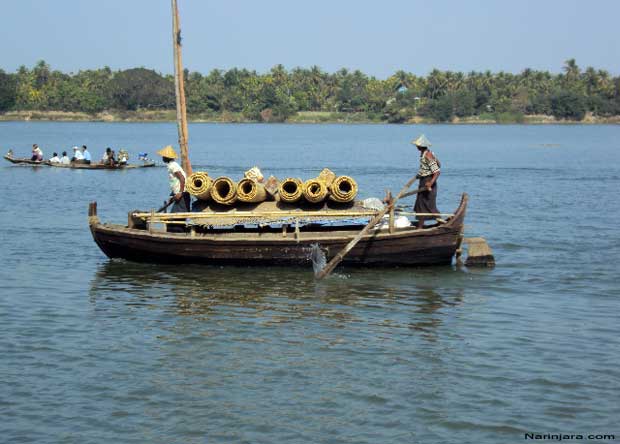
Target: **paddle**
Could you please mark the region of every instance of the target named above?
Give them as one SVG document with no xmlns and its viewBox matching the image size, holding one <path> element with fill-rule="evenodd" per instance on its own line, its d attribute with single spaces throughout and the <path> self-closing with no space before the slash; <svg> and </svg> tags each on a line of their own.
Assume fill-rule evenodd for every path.
<svg viewBox="0 0 620 444">
<path fill-rule="evenodd" d="M 163 206 L 156 211 L 158 213 L 162 212 L 168 208 L 174 201 L 174 197 L 171 197 L 169 200 L 164 203 L 164 206 Z"/>
<path fill-rule="evenodd" d="M 425 188 L 421 188 L 417 190 L 406 193 L 417 178 L 417 176 L 410 179 L 396 197 L 367 224 L 342 250 L 331 259 L 324 268 L 317 273 L 315 273 L 315 277 L 320 280 L 329 275 L 344 258 L 355 246 L 383 217 L 386 213 L 390 211 L 398 200 L 405 196 L 409 196 L 428 190 Z"/>
</svg>

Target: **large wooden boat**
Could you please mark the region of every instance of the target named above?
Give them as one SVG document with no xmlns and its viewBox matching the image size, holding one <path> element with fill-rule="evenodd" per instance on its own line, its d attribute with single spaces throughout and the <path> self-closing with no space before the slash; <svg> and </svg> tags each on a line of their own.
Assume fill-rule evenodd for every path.
<svg viewBox="0 0 620 444">
<path fill-rule="evenodd" d="M 132 261 L 158 263 L 238 264 L 246 265 L 307 264 L 311 262 L 312 244 L 318 244 L 329 260 L 360 232 L 365 224 L 323 225 L 311 223 L 300 227 L 293 222 L 279 226 L 254 224 L 235 225 L 224 228 L 213 227 L 207 222 L 200 222 L 201 213 L 195 213 L 195 221 L 189 216 L 182 224 L 182 232 L 176 233 L 167 232 L 165 228 L 156 228 L 159 213 L 152 213 L 141 222 L 136 213 L 130 213 L 129 222 L 127 226 L 101 223 L 98 217 L 96 203 L 91 203 L 89 209 L 89 224 L 93 238 L 102 251 L 110 258 L 121 258 Z M 450 264 L 461 244 L 468 197 L 463 193 L 459 208 L 445 223 L 418 229 L 413 227 L 397 228 L 376 228 L 362 238 L 344 258 L 343 263 L 350 265 L 399 266 Z M 332 220 L 346 216 L 346 212 L 322 211 L 320 217 Z M 234 216 L 239 220 L 243 220 L 243 211 L 237 211 Z M 222 217 L 222 213 L 215 213 L 208 217 Z M 256 211 L 252 211 L 252 220 L 256 221 Z M 306 217 L 309 212 L 299 212 Z"/>
</svg>

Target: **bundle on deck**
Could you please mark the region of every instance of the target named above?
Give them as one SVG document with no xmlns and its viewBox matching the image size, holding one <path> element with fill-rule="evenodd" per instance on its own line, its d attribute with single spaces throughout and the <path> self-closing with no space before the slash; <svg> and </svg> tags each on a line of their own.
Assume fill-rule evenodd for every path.
<svg viewBox="0 0 620 444">
<path fill-rule="evenodd" d="M 296 202 L 302 197 L 303 191 L 303 185 L 301 180 L 297 178 L 288 178 L 280 183 L 279 188 L 279 192 L 280 198 L 283 202 L 292 203 Z"/>
<path fill-rule="evenodd" d="M 237 195 L 237 188 L 235 183 L 228 177 L 223 176 L 216 179 L 213 183 L 211 189 L 211 196 L 214 201 L 221 204 L 228 205 L 232 205 L 236 201 Z"/>
<path fill-rule="evenodd" d="M 344 203 L 353 201 L 357 194 L 358 188 L 357 184 L 351 177 L 347 176 L 338 176 L 332 183 L 329 187 L 330 194 L 329 197 L 332 200 L 336 202 L 340 202 Z"/>
<path fill-rule="evenodd" d="M 211 196 L 211 189 L 213 181 L 206 172 L 195 172 L 188 177 L 186 181 L 186 191 L 196 198 L 200 200 L 208 200 Z"/>
<path fill-rule="evenodd" d="M 278 179 L 274 176 L 273 175 L 269 177 L 265 183 L 264 187 L 266 191 L 270 198 L 274 199 L 276 194 L 278 193 L 279 183 Z"/>
<path fill-rule="evenodd" d="M 242 202 L 254 203 L 261 202 L 265 201 L 267 197 L 267 193 L 263 184 L 257 182 L 249 178 L 245 178 L 238 182 L 237 187 L 237 199 Z"/>
<path fill-rule="evenodd" d="M 318 178 L 319 179 L 323 181 L 329 187 L 333 182 L 336 178 L 336 175 L 328 168 L 324 168 L 319 175 Z"/>
<path fill-rule="evenodd" d="M 305 182 L 303 186 L 303 194 L 306 200 L 312 203 L 318 203 L 323 201 L 326 197 L 328 193 L 328 188 L 325 182 L 319 178 L 310 179 Z"/>
<path fill-rule="evenodd" d="M 255 166 L 250 169 L 244 173 L 244 178 L 250 179 L 257 182 L 262 182 L 264 178 L 264 177 L 260 169 L 256 166 Z"/>
</svg>

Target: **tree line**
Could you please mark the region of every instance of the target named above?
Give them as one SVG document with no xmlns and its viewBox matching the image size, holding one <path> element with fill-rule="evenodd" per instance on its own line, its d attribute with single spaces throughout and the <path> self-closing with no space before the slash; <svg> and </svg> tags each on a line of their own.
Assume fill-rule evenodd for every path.
<svg viewBox="0 0 620 444">
<path fill-rule="evenodd" d="M 287 69 L 280 64 L 263 74 L 245 69 L 213 70 L 207 74 L 185 71 L 186 99 L 189 114 L 214 115 L 235 113 L 250 121 L 285 121 L 300 112 L 360 113 L 370 120 L 400 123 L 419 117 L 441 122 L 474 116 L 501 120 L 503 116 L 516 121 L 526 115 L 548 115 L 559 119 L 582 120 L 588 111 L 596 116 L 607 117 L 620 115 L 620 77 L 614 77 L 607 71 L 590 67 L 582 70 L 573 59 L 566 61 L 560 74 L 526 69 L 518 74 L 485 71 L 468 73 L 434 70 L 424 77 L 399 70 L 384 81 L 357 71 L 342 69 L 334 73 L 326 73 L 318 67 Z M 22 66 L 14 73 L 0 72 L 0 112 L 29 110 L 36 111 L 67 111 L 91 113 L 111 111 L 169 110 L 175 107 L 174 78 L 145 68 L 112 71 L 109 67 L 67 74 L 53 69 L 44 61 L 40 61 L 32 69 Z"/>
</svg>

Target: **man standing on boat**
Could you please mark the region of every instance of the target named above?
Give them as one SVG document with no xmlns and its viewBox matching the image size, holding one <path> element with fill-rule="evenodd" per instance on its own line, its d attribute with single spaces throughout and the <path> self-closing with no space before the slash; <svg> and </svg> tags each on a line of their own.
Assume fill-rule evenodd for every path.
<svg viewBox="0 0 620 444">
<path fill-rule="evenodd" d="M 162 160 L 167 166 L 171 191 L 171 195 L 174 202 L 170 211 L 171 213 L 182 212 L 189 212 L 191 200 L 189 193 L 185 191 L 186 172 L 182 168 L 175 160 L 178 156 L 172 146 L 167 146 L 156 153 L 162 156 Z"/>
<path fill-rule="evenodd" d="M 434 154 L 429 148 L 432 145 L 423 133 L 422 135 L 412 142 L 418 149 L 420 153 L 420 166 L 417 176 L 420 180 L 418 188 L 426 190 L 417 194 L 414 209 L 415 213 L 430 213 L 437 214 L 437 219 L 439 211 L 436 206 L 437 190 L 437 180 L 440 174 L 440 165 Z M 417 216 L 417 228 L 423 228 L 425 219 L 429 216 Z"/>
</svg>

